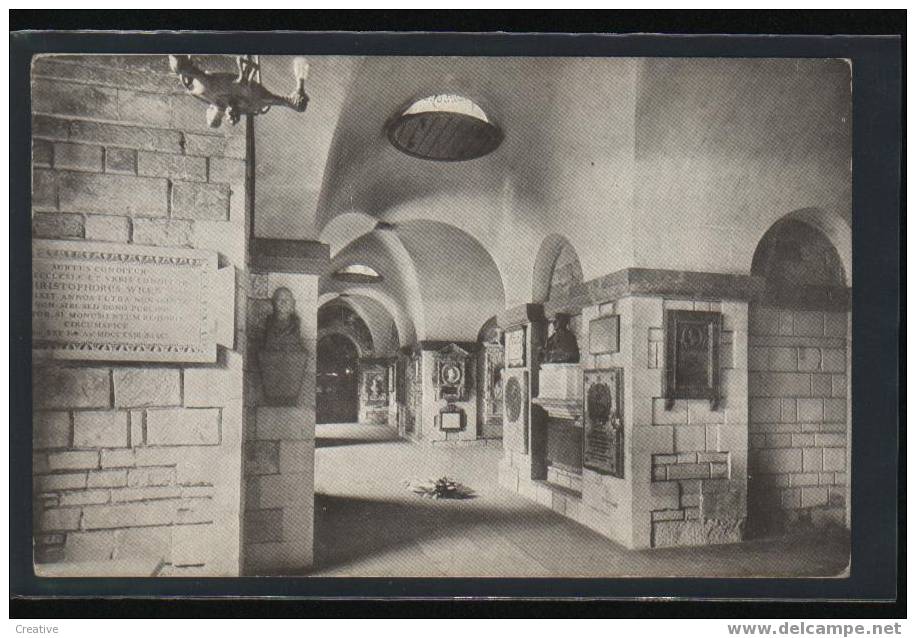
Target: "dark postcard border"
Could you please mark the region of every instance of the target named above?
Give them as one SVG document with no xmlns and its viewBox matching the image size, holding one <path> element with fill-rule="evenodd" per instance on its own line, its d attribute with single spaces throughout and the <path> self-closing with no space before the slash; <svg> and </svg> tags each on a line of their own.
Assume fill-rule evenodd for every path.
<svg viewBox="0 0 916 638">
<path fill-rule="evenodd" d="M 36 52 L 213 52 L 246 50 L 263 53 L 430 55 L 576 55 L 800 57 L 845 57 L 853 60 L 853 246 L 853 421 L 869 426 L 853 432 L 853 567 L 850 579 L 600 579 L 252 579 L 35 579 L 31 574 L 31 492 L 14 486 L 29 485 L 31 441 L 30 424 L 30 277 L 28 216 L 11 214 L 11 374 L 10 483 L 11 593 L 28 596 L 223 596 L 448 598 L 453 596 L 639 598 L 665 596 L 712 599 L 775 599 L 890 600 L 896 597 L 898 557 L 897 533 L 904 506 L 901 495 L 898 512 L 898 421 L 900 325 L 901 161 L 902 41 L 897 38 L 705 36 L 628 35 L 623 37 L 489 34 L 481 36 L 463 34 L 325 33 L 215 34 L 159 33 L 154 36 L 111 34 L 31 33 L 11 37 L 11 96 L 20 96 L 11 102 L 11 212 L 29 210 L 29 57 Z M 53 610 L 48 601 L 36 602 L 31 611 L 43 617 Z M 808 604 L 802 613 L 810 617 L 821 615 Z M 662 614 L 675 611 L 676 602 Z M 150 602 L 135 602 L 149 609 Z M 320 608 L 330 611 L 328 600 Z"/>
</svg>

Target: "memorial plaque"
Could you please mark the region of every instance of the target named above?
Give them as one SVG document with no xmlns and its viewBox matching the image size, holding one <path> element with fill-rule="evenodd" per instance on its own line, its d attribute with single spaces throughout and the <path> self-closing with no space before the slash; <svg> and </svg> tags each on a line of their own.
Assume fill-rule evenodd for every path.
<svg viewBox="0 0 916 638">
<path fill-rule="evenodd" d="M 217 278 L 217 255 L 209 251 L 86 242 L 32 240 L 33 271 L 33 349 L 37 355 L 60 359 L 137 361 L 213 362 L 216 358 L 216 323 L 211 298 Z"/>
<path fill-rule="evenodd" d="M 484 417 L 488 423 L 501 423 L 503 414 L 503 399 L 504 347 L 497 343 L 488 343 L 483 345 L 484 404 Z"/>
<path fill-rule="evenodd" d="M 589 326 L 589 354 L 598 354 L 615 353 L 619 352 L 619 315 L 610 315 L 591 320 Z"/>
<path fill-rule="evenodd" d="M 719 345 L 722 318 L 720 313 L 703 311 L 669 310 L 666 315 L 665 330 L 665 385 L 664 392 L 666 409 L 672 409 L 675 399 L 708 399 L 713 410 L 717 409 L 720 394 Z"/>
<path fill-rule="evenodd" d="M 586 370 L 584 377 L 584 419 L 585 431 L 583 439 L 583 466 L 600 473 L 624 479 L 624 422 L 623 399 L 623 368 L 613 368 L 601 370 Z"/>
<path fill-rule="evenodd" d="M 470 353 L 453 343 L 435 353 L 436 362 L 434 382 L 437 388 L 437 395 L 449 401 L 465 401 L 468 393 L 468 367 L 467 363 Z"/>
<path fill-rule="evenodd" d="M 458 431 L 464 429 L 464 413 L 459 410 L 442 410 L 437 416 L 437 418 L 440 430 L 447 431 Z"/>
<path fill-rule="evenodd" d="M 506 353 L 506 358 L 508 367 L 523 367 L 526 365 L 525 338 L 525 328 L 523 327 L 517 329 L 506 331 L 505 335 Z"/>
<path fill-rule="evenodd" d="M 380 365 L 369 365 L 364 367 L 363 372 L 363 395 L 367 406 L 384 406 L 388 404 L 388 367 Z"/>
<path fill-rule="evenodd" d="M 506 435 L 506 440 L 515 442 L 514 450 L 523 454 L 528 454 L 529 441 L 528 412 L 528 390 L 527 371 L 513 371 L 508 373 L 505 383 L 504 400 Z"/>
</svg>

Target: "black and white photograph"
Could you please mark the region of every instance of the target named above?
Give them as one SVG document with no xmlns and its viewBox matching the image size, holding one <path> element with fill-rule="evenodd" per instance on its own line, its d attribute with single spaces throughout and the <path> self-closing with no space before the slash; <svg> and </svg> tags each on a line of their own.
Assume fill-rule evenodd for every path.
<svg viewBox="0 0 916 638">
<path fill-rule="evenodd" d="M 855 531 L 873 522 L 856 514 L 854 448 L 873 424 L 853 407 L 854 297 L 854 210 L 855 60 L 839 55 L 595 55 L 410 55 L 265 52 L 239 38 L 235 52 L 119 52 L 106 49 L 33 54 L 29 64 L 30 207 L 10 214 L 29 217 L 31 276 L 31 481 L 31 565 L 38 580 L 280 577 L 333 583 L 333 579 L 846 579 L 863 565 L 852 560 Z"/>
</svg>

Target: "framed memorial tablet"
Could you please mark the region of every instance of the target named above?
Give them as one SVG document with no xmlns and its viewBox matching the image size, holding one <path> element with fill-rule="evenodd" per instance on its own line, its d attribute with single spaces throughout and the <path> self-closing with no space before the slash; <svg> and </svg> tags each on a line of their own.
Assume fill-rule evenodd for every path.
<svg viewBox="0 0 916 638">
<path fill-rule="evenodd" d="M 665 363 L 664 386 L 665 408 L 672 409 L 675 399 L 708 399 L 713 410 L 717 409 L 720 395 L 720 376 L 719 343 L 722 320 L 721 314 L 717 312 L 682 310 L 668 310 L 665 319 Z"/>
</svg>

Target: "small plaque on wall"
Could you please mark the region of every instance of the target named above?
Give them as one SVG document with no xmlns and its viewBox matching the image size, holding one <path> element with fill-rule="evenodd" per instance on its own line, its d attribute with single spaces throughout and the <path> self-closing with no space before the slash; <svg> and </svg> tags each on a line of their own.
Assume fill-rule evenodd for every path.
<svg viewBox="0 0 916 638">
<path fill-rule="evenodd" d="M 387 368 L 380 366 L 373 366 L 363 370 L 363 391 L 366 405 L 371 406 L 383 406 L 388 404 L 388 387 Z"/>
<path fill-rule="evenodd" d="M 440 430 L 449 431 L 453 431 L 462 430 L 464 425 L 464 413 L 461 411 L 454 410 L 456 411 L 443 411 L 437 416 Z"/>
<path fill-rule="evenodd" d="M 514 330 L 506 331 L 505 335 L 506 359 L 508 367 L 524 367 L 526 364 L 525 333 L 526 331 L 525 326 Z"/>
<path fill-rule="evenodd" d="M 720 396 L 720 375 L 719 346 L 722 318 L 720 313 L 714 312 L 679 310 L 668 310 L 665 319 L 665 361 L 664 392 L 666 409 L 672 409 L 675 399 L 708 399 L 713 410 L 717 409 Z"/>
<path fill-rule="evenodd" d="M 619 478 L 624 478 L 624 421 L 623 398 L 623 368 L 612 368 L 599 370 L 587 370 L 584 374 L 584 407 L 583 466 L 594 471 Z"/>
<path fill-rule="evenodd" d="M 589 324 L 589 354 L 600 354 L 615 353 L 619 352 L 619 315 L 610 315 L 593 319 Z"/>
</svg>

